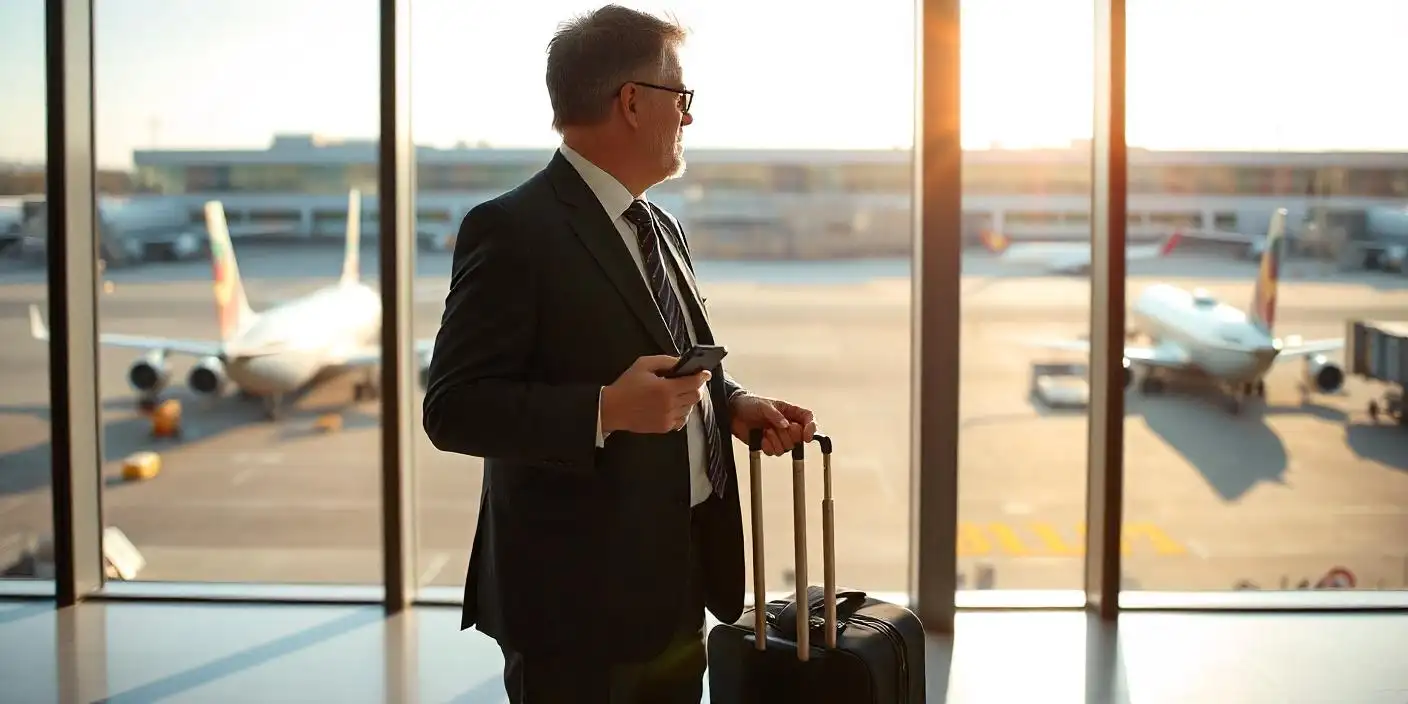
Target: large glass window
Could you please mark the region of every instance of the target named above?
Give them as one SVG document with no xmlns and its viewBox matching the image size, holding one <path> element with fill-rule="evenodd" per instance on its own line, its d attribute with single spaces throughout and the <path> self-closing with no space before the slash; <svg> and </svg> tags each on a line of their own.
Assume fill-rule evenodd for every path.
<svg viewBox="0 0 1408 704">
<path fill-rule="evenodd" d="M 1386 252 L 1408 241 L 1408 230 L 1361 198 L 1388 194 L 1356 184 L 1363 164 L 1402 163 L 1408 142 L 1401 129 L 1402 97 L 1384 89 L 1382 75 L 1363 67 L 1398 65 L 1398 38 L 1408 17 L 1401 5 L 1370 0 L 1351 0 L 1329 12 L 1287 3 L 1135 0 L 1128 5 L 1128 129 L 1130 142 L 1170 150 L 1230 150 L 1223 160 L 1238 196 L 1226 199 L 1168 182 L 1153 196 L 1169 211 L 1202 211 L 1232 238 L 1185 237 L 1170 256 L 1128 262 L 1129 357 L 1149 360 L 1133 364 L 1125 430 L 1125 542 L 1135 546 L 1123 562 L 1130 588 L 1153 590 L 1403 589 L 1408 583 L 1408 449 L 1397 421 L 1367 411 L 1392 386 L 1352 373 L 1342 346 L 1353 321 L 1402 320 L 1408 305 L 1401 268 Z M 1136 525 L 1161 526 L 1168 551 L 1140 551 Z M 1189 37 L 1219 50 L 1189 52 Z M 1312 51 L 1287 50 L 1305 41 L 1317 47 Z M 1335 85 L 1332 93 L 1306 87 Z"/>
<path fill-rule="evenodd" d="M 961 300 L 959 522 L 957 551 L 960 589 L 1081 589 L 1087 440 L 1085 335 L 1089 332 L 1090 152 L 1092 84 L 1092 5 L 1084 0 L 995 4 L 973 0 L 962 6 L 963 70 L 964 209 L 989 215 L 975 242 L 965 243 Z M 990 181 L 993 165 L 1005 161 L 1029 162 L 1040 166 L 1024 177 L 1014 168 L 1010 180 Z M 1013 60 L 1013 46 L 1040 61 Z"/>
<path fill-rule="evenodd" d="M 45 184 L 45 37 L 44 2 L 24 0 L 0 5 L 0 74 L 7 76 L 3 102 L 6 118 L 0 122 L 0 340 L 0 414 L 0 578 L 53 578 L 50 472 L 51 439 L 49 421 L 50 403 L 48 346 L 31 336 L 31 308 L 43 314 L 47 308 L 47 267 L 43 245 L 46 235 L 43 207 Z"/>
<path fill-rule="evenodd" d="M 906 590 L 908 545 L 911 193 L 915 4 L 885 1 L 858 13 L 809 12 L 792 3 L 726 1 L 640 5 L 638 9 L 673 14 L 691 33 L 684 49 L 685 80 L 697 93 L 684 139 L 688 169 L 682 177 L 651 190 L 650 197 L 678 217 L 686 232 L 716 339 L 730 349 L 725 368 L 750 390 L 810 407 L 836 442 L 835 478 L 838 578 L 844 584 L 880 591 Z M 526 174 L 547 164 L 560 139 L 551 129 L 551 111 L 543 79 L 546 46 L 559 22 L 599 6 L 575 0 L 530 3 L 496 8 L 494 22 L 484 22 L 484 6 L 439 0 L 416 0 L 414 16 L 414 130 L 416 142 L 445 152 L 420 151 L 421 164 L 436 164 L 437 184 L 420 183 L 417 209 L 449 210 L 448 247 L 466 210 L 517 185 L 515 179 L 473 192 L 444 190 L 439 179 L 478 182 L 460 171 Z M 481 483 L 481 459 L 436 451 L 423 436 L 417 438 L 421 583 L 458 595 L 474 536 Z M 791 474 L 787 458 L 768 458 L 764 491 L 768 589 L 792 589 Z M 436 334 L 447 291 L 452 257 L 448 251 L 423 253 L 417 260 L 415 332 L 421 338 Z M 820 581 L 820 462 L 813 446 L 810 572 Z M 747 522 L 747 451 L 735 440 L 734 455 L 744 481 L 744 515 Z"/>
<path fill-rule="evenodd" d="M 195 5 L 111 0 L 95 7 L 96 124 L 97 160 L 101 168 L 132 171 L 136 150 L 205 152 L 195 167 L 208 175 L 169 192 L 119 198 L 103 187 L 99 211 L 103 262 L 99 312 L 105 540 L 130 543 L 141 558 L 126 579 L 165 581 L 381 584 L 378 407 L 376 400 L 380 323 L 374 250 L 346 236 L 316 248 L 290 242 L 308 238 L 315 207 L 347 208 L 349 193 L 328 188 L 319 165 L 280 174 L 308 174 L 309 185 L 272 180 L 247 193 L 232 193 L 243 170 L 228 151 L 264 148 L 281 132 L 314 132 L 365 139 L 377 135 L 377 6 L 376 2 L 244 2 Z M 364 212 L 375 203 L 365 191 L 357 201 Z M 362 223 L 360 242 L 374 241 L 375 233 Z"/>
</svg>

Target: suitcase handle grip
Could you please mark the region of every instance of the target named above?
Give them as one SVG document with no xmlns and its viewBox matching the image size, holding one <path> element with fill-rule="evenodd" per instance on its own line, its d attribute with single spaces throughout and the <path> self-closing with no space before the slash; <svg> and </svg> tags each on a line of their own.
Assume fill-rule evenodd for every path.
<svg viewBox="0 0 1408 704">
<path fill-rule="evenodd" d="M 749 434 L 751 519 L 752 523 L 755 649 L 766 650 L 765 582 L 761 490 L 761 462 L 763 429 L 752 429 Z M 813 439 L 820 447 L 823 457 L 823 544 L 825 641 L 827 647 L 835 647 L 837 634 L 837 607 L 835 573 L 834 528 L 834 501 L 832 493 L 832 442 L 830 436 L 814 432 Z M 794 524 L 794 568 L 797 599 L 803 599 L 809 585 L 807 565 L 805 466 L 805 443 L 799 443 L 792 448 L 793 468 L 792 480 Z M 810 651 L 808 618 L 797 618 L 796 642 L 798 658 L 803 661 L 809 660 Z"/>
</svg>

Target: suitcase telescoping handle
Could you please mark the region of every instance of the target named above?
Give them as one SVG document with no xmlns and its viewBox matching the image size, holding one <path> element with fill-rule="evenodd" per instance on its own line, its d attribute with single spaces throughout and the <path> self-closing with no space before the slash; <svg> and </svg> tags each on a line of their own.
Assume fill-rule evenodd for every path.
<svg viewBox="0 0 1408 704">
<path fill-rule="evenodd" d="M 807 601 L 808 584 L 806 525 L 805 443 L 798 443 L 792 450 L 793 462 L 792 483 L 794 523 L 794 566 L 798 615 L 797 619 L 796 648 L 799 660 L 810 660 L 810 611 Z M 752 527 L 755 649 L 766 649 L 766 610 L 762 500 L 762 452 L 763 430 L 753 428 L 749 436 L 751 523 Z M 837 628 L 834 539 L 834 503 L 832 495 L 831 439 L 824 434 L 814 433 L 813 439 L 819 444 L 823 458 L 824 497 L 822 502 L 823 516 L 824 620 L 826 647 L 835 647 Z"/>
</svg>

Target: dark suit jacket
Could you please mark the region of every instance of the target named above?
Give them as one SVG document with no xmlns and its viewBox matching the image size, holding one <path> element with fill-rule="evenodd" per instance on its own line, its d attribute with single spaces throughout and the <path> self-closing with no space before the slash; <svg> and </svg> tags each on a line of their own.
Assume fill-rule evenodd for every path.
<svg viewBox="0 0 1408 704">
<path fill-rule="evenodd" d="M 599 388 L 612 382 L 641 355 L 673 354 L 671 339 L 643 277 L 599 201 L 566 158 L 557 152 L 547 167 L 510 192 L 473 208 L 462 221 L 455 246 L 449 295 L 429 366 L 423 426 L 437 449 L 485 458 L 481 504 L 466 582 L 462 628 L 476 627 L 518 652 L 596 654 L 619 660 L 648 658 L 662 648 L 677 628 L 684 606 L 691 531 L 690 485 L 686 433 L 640 434 L 617 431 L 595 447 Z M 726 495 L 705 504 L 704 583 L 708 610 L 729 623 L 741 615 L 744 585 L 742 530 L 736 469 L 729 451 Z M 701 344 L 714 343 L 681 227 L 657 207 L 681 256 L 668 255 Z M 727 398 L 740 388 L 719 367 L 708 384 L 723 438 L 731 438 Z"/>
</svg>

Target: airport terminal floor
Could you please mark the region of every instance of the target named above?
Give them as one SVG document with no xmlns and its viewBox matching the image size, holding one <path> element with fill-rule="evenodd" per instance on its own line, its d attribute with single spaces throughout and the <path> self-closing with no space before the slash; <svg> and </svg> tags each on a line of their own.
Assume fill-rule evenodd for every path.
<svg viewBox="0 0 1408 704">
<path fill-rule="evenodd" d="M 0 600 L 0 702 L 27 704 L 55 702 L 197 702 L 201 704 L 301 702 L 495 704 L 506 701 L 501 680 L 502 657 L 493 641 L 477 633 L 459 630 L 457 607 L 423 607 L 389 619 L 379 606 L 256 605 L 94 602 L 58 611 L 47 601 Z M 1408 614 L 1323 615 L 1135 612 L 1123 614 L 1117 624 L 1103 624 L 1080 612 L 960 612 L 953 636 L 930 636 L 926 644 L 927 703 L 1009 702 L 1147 704 L 1195 702 L 1400 704 L 1408 701 Z"/>
</svg>

